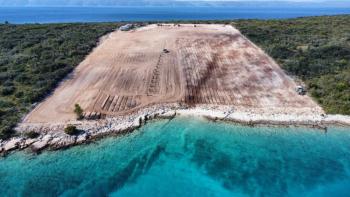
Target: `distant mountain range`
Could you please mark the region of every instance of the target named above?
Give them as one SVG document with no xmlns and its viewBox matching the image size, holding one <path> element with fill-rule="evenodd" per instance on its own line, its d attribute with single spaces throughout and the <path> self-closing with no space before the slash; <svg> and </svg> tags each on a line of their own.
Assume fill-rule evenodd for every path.
<svg viewBox="0 0 350 197">
<path fill-rule="evenodd" d="M 350 8 L 350 0 L 278 0 L 274 1 L 264 0 L 251 0 L 253 1 L 235 0 L 232 1 L 228 0 L 203 0 L 199 1 L 183 0 L 10 0 L 0 0 L 0 6 L 61 6 L 65 7 L 70 6 L 133 6 L 214 6 L 255 7 L 343 7 Z"/>
</svg>

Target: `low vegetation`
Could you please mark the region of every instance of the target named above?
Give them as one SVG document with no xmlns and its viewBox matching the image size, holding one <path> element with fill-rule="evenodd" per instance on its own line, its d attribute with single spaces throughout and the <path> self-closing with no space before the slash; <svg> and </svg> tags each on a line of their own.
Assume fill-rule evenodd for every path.
<svg viewBox="0 0 350 197">
<path fill-rule="evenodd" d="M 25 133 L 25 137 L 32 139 L 39 137 L 41 135 L 37 132 L 33 131 L 28 131 L 30 132 Z"/>
<path fill-rule="evenodd" d="M 270 55 L 291 75 L 297 76 L 305 82 L 309 90 L 310 95 L 317 100 L 328 113 L 337 113 L 350 115 L 350 15 L 334 16 L 311 17 L 283 20 L 238 20 L 233 23 L 239 30 L 251 40 L 262 48 Z"/>
<path fill-rule="evenodd" d="M 13 133 L 12 129 L 22 116 L 29 111 L 33 104 L 40 101 L 55 88 L 57 84 L 73 70 L 96 45 L 100 37 L 113 30 L 118 27 L 118 24 L 106 23 L 101 23 L 97 24 L 53 24 L 41 25 L 37 24 L 27 25 L 16 25 L 6 24 L 0 25 L 0 139 L 8 138 Z"/>
<path fill-rule="evenodd" d="M 79 104 L 75 104 L 74 114 L 75 113 L 77 117 L 77 120 L 79 120 L 83 119 L 83 110 Z"/>
<path fill-rule="evenodd" d="M 67 126 L 64 130 L 65 133 L 69 135 L 75 135 L 79 134 L 80 131 L 75 127 L 77 126 L 71 125 L 67 125 Z"/>
</svg>

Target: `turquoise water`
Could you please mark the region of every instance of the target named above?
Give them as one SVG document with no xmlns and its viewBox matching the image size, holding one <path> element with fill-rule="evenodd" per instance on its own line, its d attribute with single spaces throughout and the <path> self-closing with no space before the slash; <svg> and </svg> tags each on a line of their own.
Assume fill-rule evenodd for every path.
<svg viewBox="0 0 350 197">
<path fill-rule="evenodd" d="M 331 128 L 327 133 L 317 130 L 302 128 L 289 128 L 247 127 L 225 123 L 215 123 L 197 119 L 193 120 L 178 118 L 171 121 L 165 120 L 153 122 L 128 135 L 103 139 L 92 144 L 75 147 L 65 150 L 53 152 L 45 152 L 39 155 L 34 155 L 22 152 L 18 152 L 0 160 L 0 196 L 158 196 L 316 196 L 350 196 L 350 133 L 348 128 Z"/>
</svg>

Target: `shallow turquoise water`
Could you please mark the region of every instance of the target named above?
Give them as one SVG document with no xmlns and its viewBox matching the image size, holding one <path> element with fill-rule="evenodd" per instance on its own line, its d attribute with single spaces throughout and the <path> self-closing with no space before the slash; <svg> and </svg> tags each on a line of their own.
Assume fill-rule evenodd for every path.
<svg viewBox="0 0 350 197">
<path fill-rule="evenodd" d="M 350 196 L 350 133 L 348 128 L 331 128 L 327 133 L 317 130 L 302 128 L 276 128 L 260 127 L 254 128 L 224 123 L 215 123 L 197 119 L 192 120 L 181 118 L 177 118 L 171 121 L 165 120 L 153 122 L 138 130 L 125 136 L 107 138 L 92 144 L 75 147 L 67 150 L 52 152 L 45 152 L 37 156 L 22 152 L 18 152 L 0 160 L 0 196 L 158 196 L 339 196 Z"/>
</svg>

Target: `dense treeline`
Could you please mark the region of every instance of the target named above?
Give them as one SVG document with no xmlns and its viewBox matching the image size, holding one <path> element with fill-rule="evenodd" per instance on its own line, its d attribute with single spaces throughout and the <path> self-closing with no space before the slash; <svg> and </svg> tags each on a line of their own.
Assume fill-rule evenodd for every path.
<svg viewBox="0 0 350 197">
<path fill-rule="evenodd" d="M 100 37 L 116 28 L 118 24 L 104 23 L 98 24 L 53 24 L 41 25 L 37 24 L 29 25 L 16 25 L 6 24 L 0 25 L 0 138 L 5 138 L 12 134 L 12 128 L 31 107 L 33 103 L 35 103 L 43 99 L 57 84 L 61 80 L 76 66 L 81 62 L 84 58 L 96 45 Z"/>
<path fill-rule="evenodd" d="M 319 102 L 328 113 L 337 113 L 350 115 L 350 15 L 334 16 L 312 17 L 283 20 L 239 20 L 234 22 L 234 25 L 245 35 L 254 42 L 265 50 L 269 54 L 290 74 L 298 77 L 304 81 L 308 87 L 311 95 Z"/>
</svg>

